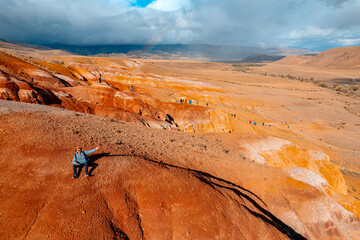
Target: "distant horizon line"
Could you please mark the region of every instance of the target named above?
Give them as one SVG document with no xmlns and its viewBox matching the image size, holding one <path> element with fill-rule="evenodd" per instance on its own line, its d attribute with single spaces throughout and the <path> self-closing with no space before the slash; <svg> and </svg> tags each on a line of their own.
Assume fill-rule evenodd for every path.
<svg viewBox="0 0 360 240">
<path fill-rule="evenodd" d="M 16 41 L 18 40 L 6 39 L 0 38 L 0 41 L 13 44 L 18 44 L 33 45 L 44 46 L 46 47 L 59 45 L 68 46 L 84 47 L 99 46 L 119 46 L 123 45 L 134 46 L 162 46 L 167 45 L 172 46 L 176 45 L 187 46 L 206 46 L 229 47 L 238 47 L 251 48 L 274 49 L 301 49 L 308 50 L 316 52 L 325 51 L 323 50 L 316 50 L 308 48 L 291 46 L 284 47 L 280 46 L 276 47 L 277 46 L 258 46 L 246 45 L 226 44 L 222 44 L 200 43 L 152 43 L 154 44 L 148 43 L 95 43 L 91 44 L 71 43 L 37 43 L 29 41 L 30 42 Z M 324 49 L 339 48 L 337 47 L 327 47 Z"/>
<path fill-rule="evenodd" d="M 342 46 L 330 46 L 324 47 L 317 49 L 305 48 L 307 47 L 289 46 L 285 47 L 281 46 L 275 47 L 277 46 L 259 46 L 245 45 L 227 44 L 219 45 L 221 44 L 203 43 L 152 43 L 154 44 L 148 43 L 95 43 L 91 44 L 71 43 L 44 43 L 26 42 L 9 39 L 0 38 L 0 41 L 13 44 L 24 45 L 29 45 L 47 47 L 51 48 L 52 46 L 87 47 L 113 46 L 148 46 L 146 47 L 153 46 L 205 46 L 228 47 L 250 48 L 267 49 L 296 49 L 314 51 L 312 52 L 319 53 L 330 49 L 339 48 L 356 47 L 360 47 L 360 45 Z"/>
</svg>

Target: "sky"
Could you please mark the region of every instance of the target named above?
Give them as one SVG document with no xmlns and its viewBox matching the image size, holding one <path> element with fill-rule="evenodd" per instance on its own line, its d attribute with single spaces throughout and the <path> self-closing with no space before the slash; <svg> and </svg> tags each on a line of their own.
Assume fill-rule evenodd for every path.
<svg viewBox="0 0 360 240">
<path fill-rule="evenodd" d="M 52 44 L 56 43 L 80 45 L 119 44 L 203 44 L 264 47 L 304 48 L 317 51 L 322 51 L 330 48 L 360 45 L 360 0 L 185 0 L 0 0 L 0 39 L 10 40 L 36 44 Z"/>
</svg>

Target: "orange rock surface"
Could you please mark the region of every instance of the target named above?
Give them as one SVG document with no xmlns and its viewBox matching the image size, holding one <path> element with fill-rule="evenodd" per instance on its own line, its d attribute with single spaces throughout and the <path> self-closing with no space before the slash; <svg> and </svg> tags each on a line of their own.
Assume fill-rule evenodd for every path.
<svg viewBox="0 0 360 240">
<path fill-rule="evenodd" d="M 90 239 L 94 238 L 205 239 L 297 239 L 303 237 L 310 239 L 355 239 L 359 235 L 360 199 L 359 127 L 358 116 L 354 112 L 359 100 L 307 83 L 276 77 L 238 71 L 231 64 L 159 60 L 139 60 L 72 56 L 61 53 L 53 54 L 13 47 L 0 51 L 0 99 L 53 106 L 58 109 L 0 101 L 0 140 L 3 144 L 0 152 L 4 166 L 0 186 L 3 191 L 0 207 L 0 220 L 5 227 L 0 233 L 1 239 L 18 238 Z M 102 146 L 102 152 L 96 155 L 96 176 L 88 179 L 70 180 L 72 151 L 78 144 L 90 148 L 97 144 Z M 282 71 L 281 64 L 276 63 L 256 69 Z M 324 74 L 317 68 L 317 73 L 325 79 L 331 75 L 338 74 L 339 70 Z M 82 113 L 87 113 L 111 119 L 87 116 Z M 177 132 L 152 129 L 147 127 L 169 129 Z M 311 67 L 306 66 L 302 68 L 308 75 Z M 353 69 L 345 69 L 346 74 L 352 74 Z M 19 161 L 12 161 L 13 156 L 20 156 Z M 302 66 L 287 70 L 300 71 Z M 66 112 L 63 108 L 80 113 Z"/>
<path fill-rule="evenodd" d="M 141 238 L 156 239 L 181 238 L 244 239 L 355 239 L 360 232 L 360 220 L 329 196 L 325 187 L 298 176 L 293 172 L 251 163 L 245 151 L 229 146 L 221 136 L 195 135 L 146 128 L 82 114 L 40 106 L 1 101 L 0 132 L 2 164 L 0 185 L 2 193 L 0 197 L 1 226 L 0 235 L 2 239 L 22 238 L 29 239 L 49 238 L 56 239 L 92 239 L 96 238 L 137 239 Z M 75 145 L 83 145 L 86 150 L 99 144 L 100 150 L 92 155 L 93 164 L 90 170 L 94 176 L 89 178 L 71 179 L 71 160 Z M 257 142 L 257 135 L 234 135 L 230 138 L 239 141 Z"/>
</svg>

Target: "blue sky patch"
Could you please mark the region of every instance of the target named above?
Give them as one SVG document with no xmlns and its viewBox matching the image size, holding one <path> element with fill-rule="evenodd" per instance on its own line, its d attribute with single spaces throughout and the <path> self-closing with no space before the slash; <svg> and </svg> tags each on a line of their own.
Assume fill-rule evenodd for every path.
<svg viewBox="0 0 360 240">
<path fill-rule="evenodd" d="M 130 5 L 140 7 L 145 7 L 150 4 L 150 3 L 154 1 L 155 0 L 137 0 L 135 1 Z"/>
</svg>

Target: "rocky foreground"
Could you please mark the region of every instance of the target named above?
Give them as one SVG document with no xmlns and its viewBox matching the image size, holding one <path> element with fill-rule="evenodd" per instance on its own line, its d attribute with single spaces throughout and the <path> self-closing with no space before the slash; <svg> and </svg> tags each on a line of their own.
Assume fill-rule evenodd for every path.
<svg viewBox="0 0 360 240">
<path fill-rule="evenodd" d="M 278 150 L 272 150 L 274 155 L 287 155 L 281 139 L 264 137 L 253 134 L 193 134 L 153 129 L 113 120 L 40 105 L 5 101 L 0 101 L 0 154 L 1 158 L 0 181 L 0 239 L 9 239 L 171 239 L 356 239 L 360 234 L 360 219 L 337 202 L 347 202 L 346 197 L 332 190 L 328 182 L 318 175 L 303 168 L 282 169 L 261 163 L 264 150 L 253 151 L 244 143 L 265 146 L 265 142 L 273 141 L 272 146 L 279 146 Z M 99 145 L 100 150 L 92 154 L 93 168 L 91 177 L 83 178 L 84 169 L 79 179 L 72 179 L 72 166 L 71 162 L 75 147 L 81 145 L 87 150 Z M 292 148 L 285 143 L 285 148 Z M 314 158 L 322 157 L 315 154 Z"/>
</svg>

